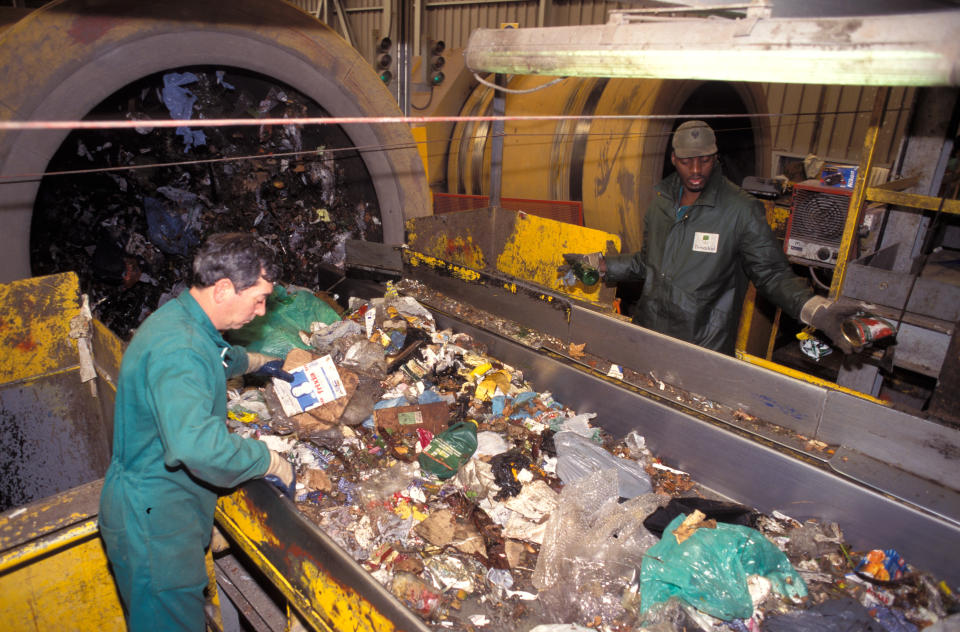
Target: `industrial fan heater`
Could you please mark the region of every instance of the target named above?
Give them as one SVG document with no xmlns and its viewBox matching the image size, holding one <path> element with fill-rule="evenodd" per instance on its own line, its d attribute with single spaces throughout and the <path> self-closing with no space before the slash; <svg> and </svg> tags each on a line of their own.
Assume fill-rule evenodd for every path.
<svg viewBox="0 0 960 632">
<path fill-rule="evenodd" d="M 813 264 L 825 267 L 835 266 L 844 230 L 852 191 L 845 189 L 800 183 L 794 186 L 791 208 L 784 244 L 785 251 L 789 258 L 799 263 Z"/>
</svg>

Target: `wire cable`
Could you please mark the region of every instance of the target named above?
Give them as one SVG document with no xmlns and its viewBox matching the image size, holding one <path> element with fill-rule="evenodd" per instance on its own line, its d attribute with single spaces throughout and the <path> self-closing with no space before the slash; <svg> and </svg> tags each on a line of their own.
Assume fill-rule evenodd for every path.
<svg viewBox="0 0 960 632">
<path fill-rule="evenodd" d="M 512 89 L 497 85 L 484 79 L 475 72 L 474 71 L 473 76 L 480 84 L 498 91 L 510 94 L 527 94 L 536 92 L 550 87 L 566 79 L 568 77 L 562 77 L 556 78 L 545 84 L 527 89 Z"/>
<path fill-rule="evenodd" d="M 427 102 L 424 106 L 420 107 L 416 106 L 411 102 L 410 104 L 413 109 L 420 111 L 427 110 L 425 109 L 429 108 L 433 100 L 435 87 L 432 84 L 430 87 L 429 97 Z"/>
<path fill-rule="evenodd" d="M 11 130 L 86 130 L 152 128 L 258 126 L 385 124 L 421 124 L 441 122 L 547 121 L 589 120 L 673 120 L 678 118 L 691 119 L 767 118 L 792 117 L 798 114 L 770 113 L 706 114 L 613 114 L 609 115 L 559 114 L 530 115 L 416 116 L 338 117 L 315 117 L 194 119 L 80 120 L 0 121 L 0 131 Z"/>
<path fill-rule="evenodd" d="M 817 276 L 815 267 L 811 265 L 812 266 L 808 266 L 811 278 L 815 285 L 820 288 L 829 291 L 831 285 L 822 283 Z"/>
<path fill-rule="evenodd" d="M 524 120 L 613 119 L 647 119 L 660 120 L 682 118 L 780 118 L 812 115 L 816 113 L 743 113 L 739 114 L 651 115 L 609 115 L 479 116 L 409 117 L 332 118 L 222 119 L 157 120 L 81 121 L 0 121 L 0 130 L 36 130 L 65 129 L 82 130 L 123 129 L 149 127 L 209 127 L 239 125 L 299 125 L 356 123 L 433 122 L 463 122 L 503 120 L 520 121 Z M 159 163 L 136 164 L 57 171 L 0 175 L 0 184 L 31 180 L 49 176 L 78 175 L 228 162 L 282 158 L 297 158 L 325 152 L 335 153 L 353 151 L 360 153 L 408 149 L 418 144 L 399 143 L 391 145 L 375 145 L 334 148 L 327 147 L 297 151 L 250 155 L 230 156 Z M 572 136 L 598 138 L 608 137 L 627 138 L 639 138 L 657 136 L 668 136 L 673 132 L 659 132 L 622 134 L 610 132 L 564 134 L 571 137 L 560 142 L 575 142 Z M 557 138 L 556 132 L 514 133 L 510 136 Z M 791 123 L 772 123 L 774 128 L 789 127 Z M 472 140 L 485 139 L 486 135 L 478 134 L 468 138 Z M 448 138 L 422 142 L 447 143 Z M 735 128 L 722 131 L 742 131 L 750 128 Z M 853 111 L 831 113 L 832 115 L 857 113 Z"/>
</svg>

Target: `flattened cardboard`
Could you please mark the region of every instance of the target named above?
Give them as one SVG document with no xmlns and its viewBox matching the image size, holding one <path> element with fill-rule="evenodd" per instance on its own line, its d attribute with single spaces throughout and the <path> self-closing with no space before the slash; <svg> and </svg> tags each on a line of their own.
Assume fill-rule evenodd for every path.
<svg viewBox="0 0 960 632">
<path fill-rule="evenodd" d="M 430 431 L 435 435 L 447 429 L 449 424 L 449 405 L 445 402 L 435 402 L 431 403 L 395 407 L 374 410 L 374 420 L 376 427 L 390 434 L 397 434 L 416 438 L 418 428 L 423 428 Z"/>
</svg>

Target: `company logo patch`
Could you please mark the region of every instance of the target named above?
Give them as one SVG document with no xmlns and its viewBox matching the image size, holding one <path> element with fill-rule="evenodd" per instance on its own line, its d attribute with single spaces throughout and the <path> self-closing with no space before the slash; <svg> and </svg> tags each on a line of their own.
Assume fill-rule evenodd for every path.
<svg viewBox="0 0 960 632">
<path fill-rule="evenodd" d="M 719 234 L 713 233 L 696 232 L 694 238 L 692 251 L 701 252 L 716 253 L 718 250 Z"/>
</svg>

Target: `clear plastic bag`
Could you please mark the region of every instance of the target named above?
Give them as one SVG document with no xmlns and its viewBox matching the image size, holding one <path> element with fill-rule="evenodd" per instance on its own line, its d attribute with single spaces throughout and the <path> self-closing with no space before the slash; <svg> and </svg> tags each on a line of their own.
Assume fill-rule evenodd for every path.
<svg viewBox="0 0 960 632">
<path fill-rule="evenodd" d="M 265 422 L 271 420 L 271 413 L 266 401 L 263 393 L 256 389 L 249 389 L 241 393 L 234 391 L 228 392 L 228 411 L 233 412 L 239 417 L 243 417 L 247 415 L 252 415 L 256 417 L 255 421 Z"/>
<path fill-rule="evenodd" d="M 715 528 L 702 527 L 696 530 L 683 542 L 679 543 L 673 533 L 687 516 L 681 513 L 668 525 L 660 542 L 648 550 L 642 562 L 641 581 L 641 612 L 645 612 L 655 604 L 676 596 L 703 612 L 724 620 L 747 618 L 752 616 L 753 606 L 747 583 L 748 575 L 761 575 L 769 579 L 777 593 L 792 598 L 804 597 L 807 593 L 805 582 L 792 567 L 787 557 L 758 531 L 744 526 L 718 523 Z"/>
<path fill-rule="evenodd" d="M 617 474 L 618 488 L 614 495 L 624 498 L 631 498 L 652 492 L 652 486 L 649 477 L 640 464 L 634 461 L 617 457 L 602 447 L 574 432 L 557 432 L 554 438 L 557 451 L 557 474 L 565 484 L 578 481 L 594 472 L 607 469 L 614 470 Z"/>
<path fill-rule="evenodd" d="M 410 463 L 399 461 L 392 466 L 381 471 L 359 484 L 356 490 L 357 497 L 362 504 L 381 501 L 390 497 L 396 492 L 406 488 L 420 472 L 416 463 Z"/>
<path fill-rule="evenodd" d="M 624 503 L 618 503 L 618 483 L 614 469 L 598 471 L 564 487 L 561 493 L 558 507 L 547 522 L 543 542 L 532 581 L 540 591 L 538 597 L 554 621 L 589 621 L 599 616 L 608 623 L 623 614 L 622 593 L 642 559 L 644 552 L 657 541 L 642 525 L 643 518 L 667 499 L 653 494 L 642 495 Z"/>
<path fill-rule="evenodd" d="M 311 329 L 310 344 L 319 351 L 323 351 L 329 348 L 334 342 L 343 337 L 361 335 L 363 334 L 363 329 L 358 323 L 352 320 L 343 320 L 324 325 L 319 326 L 312 324 Z"/>
</svg>

